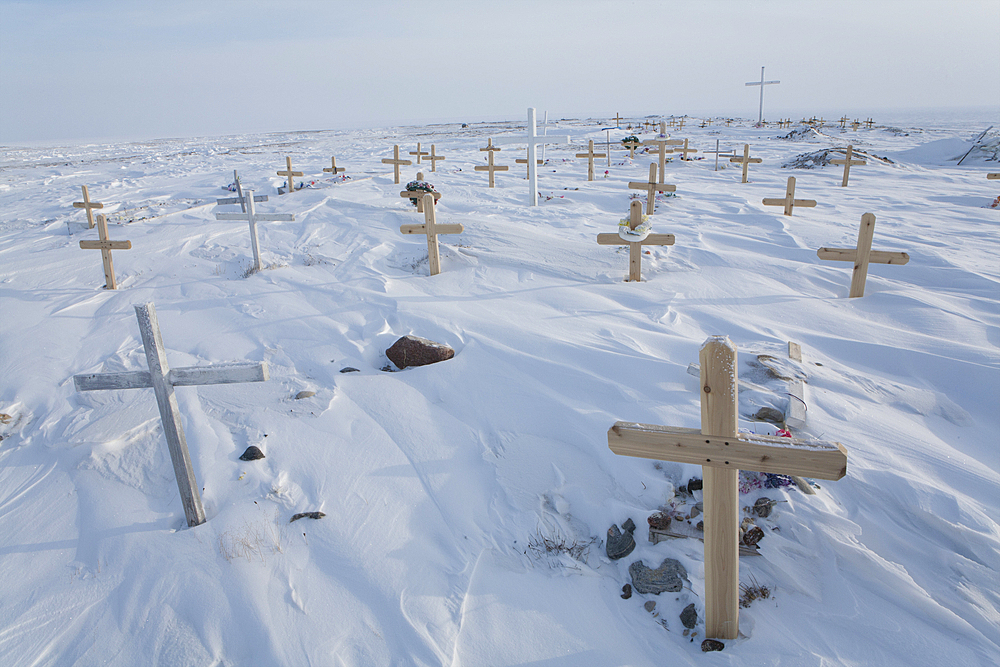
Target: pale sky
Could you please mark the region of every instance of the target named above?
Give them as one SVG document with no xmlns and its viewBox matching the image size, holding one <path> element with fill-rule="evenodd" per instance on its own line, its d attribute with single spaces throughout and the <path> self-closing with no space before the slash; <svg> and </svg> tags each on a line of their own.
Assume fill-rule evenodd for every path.
<svg viewBox="0 0 1000 667">
<path fill-rule="evenodd" d="M 424 2 L 341 0 L 229 1 L 0 0 L 0 144 L 227 135 L 236 133 L 369 127 L 440 122 L 522 119 L 530 105 L 554 118 L 626 115 L 715 114 L 757 118 L 759 88 L 746 86 L 766 65 L 766 79 L 782 82 L 765 89 L 764 117 L 877 113 L 882 110 L 945 107 L 1000 107 L 1000 0 L 796 0 L 780 1 L 428 0 Z"/>
</svg>

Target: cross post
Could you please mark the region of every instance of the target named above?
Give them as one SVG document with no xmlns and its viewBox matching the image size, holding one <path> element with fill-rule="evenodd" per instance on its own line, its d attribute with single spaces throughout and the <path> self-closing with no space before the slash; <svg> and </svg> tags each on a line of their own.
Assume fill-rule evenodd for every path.
<svg viewBox="0 0 1000 667">
<path fill-rule="evenodd" d="M 616 118 L 615 116 L 616 125 L 616 129 L 620 129 L 620 122 L 622 119 L 619 115 L 617 111 L 616 113 Z"/>
<path fill-rule="evenodd" d="M 331 156 L 331 167 L 324 167 L 323 172 L 331 173 L 334 177 L 338 173 L 346 171 L 346 169 L 341 167 L 337 167 L 336 163 L 335 156 Z"/>
<path fill-rule="evenodd" d="M 265 215 L 256 213 L 254 203 L 260 200 L 258 196 L 254 196 L 252 188 L 244 191 L 245 213 L 216 213 L 216 220 L 237 220 L 249 222 L 253 259 L 253 269 L 258 272 L 262 268 L 261 264 L 257 228 L 257 222 L 268 221 L 295 221 L 294 214 L 275 214 Z M 219 200 L 230 204 L 232 200 Z"/>
<path fill-rule="evenodd" d="M 505 171 L 509 170 L 509 166 L 494 165 L 494 150 L 502 150 L 491 146 L 486 149 L 480 149 L 481 151 L 485 150 L 489 150 L 488 155 L 488 165 L 477 165 L 474 167 L 474 171 L 489 171 L 489 188 L 493 188 L 495 183 L 494 176 L 494 171 Z"/>
<path fill-rule="evenodd" d="M 629 246 L 629 274 L 627 281 L 641 281 L 641 258 L 643 245 L 654 245 L 665 246 L 674 244 L 675 238 L 673 234 L 649 234 L 644 240 L 633 242 L 625 240 L 617 233 L 598 234 L 597 241 L 599 245 Z M 640 201 L 634 199 L 630 205 L 629 227 L 634 230 L 642 222 L 642 206 Z"/>
<path fill-rule="evenodd" d="M 735 157 L 730 158 L 730 162 L 742 164 L 742 183 L 748 183 L 748 167 L 750 163 L 761 163 L 763 159 L 757 158 L 749 158 L 749 144 L 744 144 L 743 158 Z"/>
<path fill-rule="evenodd" d="M 380 162 L 387 164 L 393 164 L 394 170 L 394 184 L 400 184 L 400 171 L 399 169 L 400 165 L 410 165 L 413 163 L 409 160 L 401 160 L 399 157 L 399 149 L 398 145 L 394 145 L 394 156 L 392 159 L 388 158 L 383 158 Z"/>
<path fill-rule="evenodd" d="M 763 123 L 762 113 L 764 90 L 764 86 L 781 83 L 778 81 L 764 81 L 764 68 L 762 65 L 761 78 L 760 82 L 749 82 L 744 85 L 747 86 L 760 86 L 760 99 L 759 118 L 758 125 Z"/>
<path fill-rule="evenodd" d="M 436 172 L 436 162 L 446 160 L 445 156 L 438 156 L 435 151 L 435 146 L 433 143 L 431 146 L 429 157 L 427 158 L 430 162 L 432 166 L 431 169 L 432 172 Z"/>
<path fill-rule="evenodd" d="M 519 144 L 527 144 L 528 162 L 529 206 L 538 206 L 538 194 L 536 160 L 537 146 L 547 143 L 553 143 L 570 144 L 570 136 L 545 136 L 537 134 L 536 108 L 528 108 L 528 125 L 526 134 L 519 137 L 502 138 L 502 143 Z"/>
<path fill-rule="evenodd" d="M 852 144 L 847 146 L 845 159 L 835 159 L 831 160 L 832 164 L 840 165 L 840 164 L 844 165 L 844 169 L 842 181 L 842 187 L 846 187 L 848 184 L 848 180 L 851 166 L 863 166 L 867 164 L 864 159 L 858 160 L 852 160 L 853 148 Z"/>
<path fill-rule="evenodd" d="M 587 153 L 578 153 L 574 155 L 579 158 L 588 157 L 588 181 L 594 181 L 594 158 L 602 157 L 606 157 L 609 155 L 605 153 L 594 153 L 594 144 L 593 140 L 589 140 L 588 151 Z"/>
<path fill-rule="evenodd" d="M 131 241 L 109 241 L 106 217 L 102 214 L 98 214 L 96 223 L 100 241 L 79 241 L 80 249 L 101 249 L 106 284 L 105 289 L 117 290 L 117 286 L 112 259 L 111 250 L 116 249 L 131 249 Z"/>
<path fill-rule="evenodd" d="M 206 518 L 187 445 L 174 390 L 174 386 L 186 386 L 267 381 L 268 369 L 266 362 L 244 362 L 172 369 L 168 366 L 154 304 L 135 305 L 135 309 L 146 358 L 148 370 L 118 373 L 74 375 L 74 383 L 77 391 L 143 388 L 153 388 L 156 399 L 188 526 L 193 527 L 205 522 Z"/>
<path fill-rule="evenodd" d="M 876 218 L 873 213 L 867 213 L 862 216 L 856 249 L 826 248 L 820 248 L 816 253 L 821 260 L 848 261 L 855 262 L 849 294 L 849 298 L 863 297 L 865 288 L 869 263 L 892 264 L 902 265 L 908 263 L 909 257 L 907 253 L 901 252 L 871 251 Z"/>
<path fill-rule="evenodd" d="M 297 176 L 300 177 L 304 176 L 303 172 L 297 172 L 292 170 L 291 162 L 289 156 L 286 156 L 286 171 L 279 171 L 275 173 L 280 176 L 285 176 L 287 180 L 287 188 L 286 193 L 290 193 L 294 192 L 294 186 L 293 177 Z"/>
<path fill-rule="evenodd" d="M 88 228 L 93 228 L 95 224 L 93 216 L 92 209 L 103 209 L 103 203 L 90 202 L 88 188 L 86 185 L 82 185 L 83 198 L 84 202 L 73 202 L 73 207 L 85 209 L 88 222 Z"/>
<path fill-rule="evenodd" d="M 425 151 L 421 152 L 421 145 L 418 141 L 416 151 L 410 151 L 409 154 L 416 156 L 416 164 L 421 164 L 421 157 L 424 156 L 429 155 L 429 153 Z"/>
<path fill-rule="evenodd" d="M 462 224 L 436 224 L 434 199 L 430 193 L 425 193 L 423 200 L 423 206 L 425 217 L 425 225 L 402 225 L 399 230 L 404 234 L 426 234 L 429 259 L 429 275 L 436 275 L 440 273 L 440 258 L 437 234 L 460 234 L 465 230 Z"/>
<path fill-rule="evenodd" d="M 701 430 L 618 421 L 607 433 L 609 447 L 614 454 L 703 465 L 704 542 L 706 637 L 733 640 L 739 633 L 739 500 L 738 477 L 740 469 L 834 480 L 846 476 L 847 453 L 842 444 L 830 441 L 806 440 L 738 433 L 738 387 L 736 346 L 725 336 L 711 336 L 700 349 Z"/>
<path fill-rule="evenodd" d="M 646 215 L 652 215 L 654 211 L 655 197 L 655 192 L 675 192 L 677 186 L 656 181 L 657 165 L 651 162 L 649 172 L 649 178 L 648 182 L 628 182 L 628 188 L 632 189 L 645 190 L 647 193 L 647 198 Z"/>
<path fill-rule="evenodd" d="M 762 205 L 775 206 L 784 206 L 784 215 L 791 216 L 794 206 L 809 207 L 815 207 L 818 203 L 814 200 L 794 199 L 795 187 L 795 177 L 789 176 L 786 188 L 786 196 L 780 199 L 774 198 L 766 198 L 762 200 Z"/>
</svg>

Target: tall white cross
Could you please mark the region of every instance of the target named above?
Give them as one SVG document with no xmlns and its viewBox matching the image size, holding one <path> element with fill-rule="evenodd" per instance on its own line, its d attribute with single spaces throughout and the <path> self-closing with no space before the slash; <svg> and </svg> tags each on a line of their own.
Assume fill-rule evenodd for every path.
<svg viewBox="0 0 1000 667">
<path fill-rule="evenodd" d="M 255 197 L 251 188 L 243 191 L 244 195 L 243 200 L 246 213 L 216 213 L 216 220 L 240 220 L 249 222 L 253 259 L 253 267 L 255 271 L 261 270 L 261 266 L 258 237 L 256 223 L 260 221 L 295 221 L 294 214 L 274 214 L 268 215 L 256 213 L 254 203 L 261 200 L 259 196 Z M 219 203 L 231 203 L 231 200 L 219 200 Z"/>
<path fill-rule="evenodd" d="M 764 85 L 780 84 L 780 81 L 764 81 L 764 67 L 762 66 L 761 78 L 760 82 L 749 82 L 744 85 L 747 86 L 760 86 L 760 102 L 759 119 L 758 124 L 762 123 L 762 111 L 764 91 Z"/>
<path fill-rule="evenodd" d="M 112 390 L 153 387 L 188 525 L 192 527 L 204 523 L 206 518 L 193 469 L 179 412 L 179 407 L 173 388 L 177 386 L 187 386 L 252 382 L 260 382 L 268 380 L 268 368 L 266 362 L 241 362 L 169 369 L 153 302 L 134 306 L 149 370 L 99 374 L 83 374 L 74 376 L 76 391 Z"/>
<path fill-rule="evenodd" d="M 570 136 L 546 136 L 538 135 L 537 131 L 536 112 L 535 108 L 528 108 L 528 121 L 527 134 L 520 137 L 501 138 L 500 143 L 513 144 L 527 144 L 528 162 L 529 197 L 529 206 L 537 206 L 538 201 L 536 157 L 537 146 L 540 144 L 551 143 L 570 144 Z"/>
</svg>

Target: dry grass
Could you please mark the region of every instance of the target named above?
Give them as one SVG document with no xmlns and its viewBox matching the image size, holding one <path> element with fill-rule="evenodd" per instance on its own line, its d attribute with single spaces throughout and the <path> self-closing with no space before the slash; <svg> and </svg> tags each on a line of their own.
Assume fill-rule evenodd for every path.
<svg viewBox="0 0 1000 667">
<path fill-rule="evenodd" d="M 276 509 L 272 519 L 263 516 L 253 521 L 247 519 L 241 529 L 223 532 L 219 537 L 219 547 L 220 553 L 226 560 L 231 562 L 235 559 L 246 558 L 248 562 L 253 562 L 258 557 L 262 563 L 266 562 L 266 556 L 282 552 L 285 539 L 285 525 L 279 521 L 279 515 Z"/>
</svg>

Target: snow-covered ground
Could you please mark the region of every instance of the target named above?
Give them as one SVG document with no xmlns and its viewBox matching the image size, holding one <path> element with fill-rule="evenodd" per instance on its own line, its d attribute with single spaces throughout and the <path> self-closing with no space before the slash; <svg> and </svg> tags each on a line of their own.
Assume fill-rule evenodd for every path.
<svg viewBox="0 0 1000 667">
<path fill-rule="evenodd" d="M 992 665 L 1000 661 L 1000 351 L 1000 210 L 989 208 L 1000 188 L 985 175 L 1000 168 L 983 150 L 956 164 L 991 118 L 913 127 L 887 119 L 854 132 L 829 125 L 803 139 L 783 140 L 786 130 L 691 120 L 675 137 L 690 138 L 699 159 L 666 165 L 677 195 L 658 201 L 652 232 L 676 234 L 676 246 L 651 248 L 642 261 L 642 283 L 626 283 L 628 251 L 596 244 L 596 234 L 615 231 L 655 157 L 629 157 L 617 142 L 632 132 L 612 129 L 612 161 L 598 159 L 598 180 L 587 183 L 586 142 L 605 147 L 607 121 L 559 121 L 548 133 L 572 135 L 572 145 L 549 147 L 539 172 L 540 206 L 528 207 L 522 147 L 504 145 L 494 190 L 480 171 L 487 139 L 522 134 L 524 122 L 275 134 L 121 144 L 4 148 L 0 164 L 0 403 L 0 523 L 0 664 L 7 665 L 746 665 Z M 740 581 L 768 586 L 772 595 L 741 610 L 741 636 L 719 653 L 703 654 L 704 546 L 697 538 L 647 542 L 646 517 L 671 503 L 687 512 L 697 499 L 679 493 L 701 467 L 614 456 L 606 431 L 616 420 L 699 427 L 698 380 L 687 372 L 707 336 L 725 334 L 740 348 L 741 375 L 778 388 L 742 391 L 741 411 L 751 431 L 771 428 L 749 418 L 764 404 L 783 411 L 789 399 L 755 359 L 769 353 L 807 379 L 808 422 L 796 435 L 840 441 L 849 450 L 848 476 L 807 495 L 793 487 L 751 490 L 742 506 L 764 496 L 781 501 L 765 520 L 759 555 L 741 559 Z M 176 389 L 208 520 L 187 529 L 152 391 L 75 392 L 73 374 L 145 369 L 133 305 L 154 301 L 171 366 L 266 360 L 269 382 Z M 380 160 L 419 143 L 448 158 L 437 166 L 404 167 L 403 184 L 420 169 L 442 194 L 436 221 L 464 224 L 464 234 L 441 237 L 442 274 L 429 277 L 425 237 L 400 235 L 399 225 L 422 222 Z M 247 224 L 214 219 L 235 168 L 245 186 L 270 197 L 257 211 L 294 214 L 297 221 L 260 224 L 264 271 L 246 276 L 251 251 Z M 820 246 L 853 247 L 865 212 L 876 214 L 874 249 L 909 253 L 907 265 L 871 265 L 864 298 L 847 299 L 851 264 L 818 260 Z M 73 203 L 85 183 L 110 219 L 110 238 L 133 243 L 113 256 L 121 289 L 105 291 L 99 252 L 78 245 L 97 236 Z M 636 559 L 654 567 L 667 557 L 681 561 L 690 579 L 681 592 L 620 597 Z M 410 333 L 453 346 L 455 358 L 437 365 L 386 372 L 385 348 Z M 840 188 L 842 168 L 782 169 L 797 156 L 848 144 L 880 159 L 852 169 L 848 188 Z M 635 552 L 616 562 L 604 555 L 605 532 L 630 517 L 638 526 Z M 715 140 L 763 159 L 742 185 L 738 165 L 713 170 Z M 760 200 L 784 196 L 787 176 L 797 176 L 796 197 L 819 201 L 786 217 Z M 286 155 L 315 187 L 278 197 Z M 354 182 L 335 183 L 323 171 L 333 154 Z M 691 637 L 678 613 L 693 602 L 700 618 Z M 803 345 L 802 364 L 784 361 L 788 340 Z M 266 452 L 263 461 L 238 459 L 250 444 Z M 326 517 L 288 522 L 292 515 L 312 510 Z"/>
</svg>

